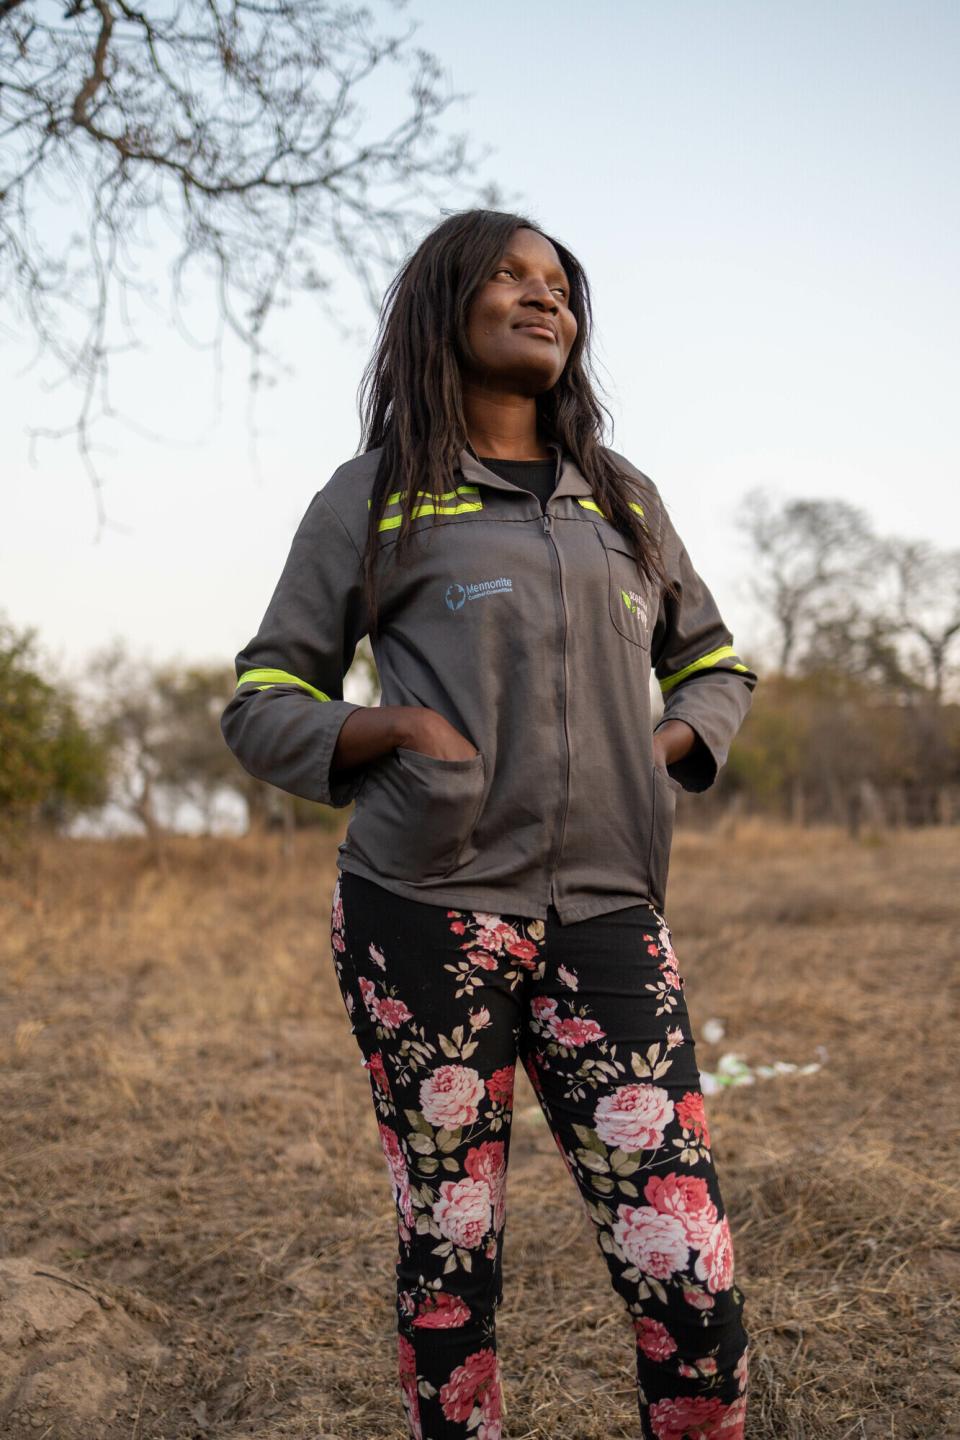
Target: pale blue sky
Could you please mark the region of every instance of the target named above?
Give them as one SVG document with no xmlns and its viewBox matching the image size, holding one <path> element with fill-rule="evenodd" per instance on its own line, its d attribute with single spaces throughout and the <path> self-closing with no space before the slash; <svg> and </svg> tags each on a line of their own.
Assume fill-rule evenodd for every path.
<svg viewBox="0 0 960 1440">
<path fill-rule="evenodd" d="M 866 508 L 882 530 L 960 545 L 957 402 L 960 321 L 959 6 L 951 0 L 804 0 L 677 0 L 462 5 L 412 0 L 422 43 L 442 58 L 454 87 L 473 93 L 450 120 L 493 148 L 483 172 L 583 259 L 595 291 L 598 357 L 616 422 L 614 445 L 657 482 L 696 563 L 741 642 L 749 646 L 755 619 L 741 584 L 747 558 L 732 519 L 744 491 L 760 483 L 787 495 L 841 496 Z M 161 316 L 149 333 L 150 350 L 122 357 L 113 382 L 118 409 L 178 443 L 158 447 L 121 428 L 104 433 L 115 453 L 100 455 L 112 528 L 94 545 L 95 516 L 83 471 L 70 442 L 44 443 L 31 469 L 22 427 L 71 414 L 72 397 L 43 391 L 36 371 L 16 377 L 30 351 L 7 343 L 0 364 L 6 413 L 0 604 L 17 624 L 36 624 L 54 659 L 74 665 L 116 633 L 156 658 L 231 660 L 257 627 L 307 501 L 357 445 L 355 390 L 373 331 L 373 317 L 347 286 L 343 315 L 361 334 L 344 341 L 304 301 L 280 317 L 269 337 L 295 370 L 257 403 L 259 471 L 251 461 L 245 427 L 245 357 L 229 350 L 221 417 L 214 421 L 215 382 L 209 359 L 185 348 Z M 197 290 L 197 323 L 209 306 Z"/>
</svg>

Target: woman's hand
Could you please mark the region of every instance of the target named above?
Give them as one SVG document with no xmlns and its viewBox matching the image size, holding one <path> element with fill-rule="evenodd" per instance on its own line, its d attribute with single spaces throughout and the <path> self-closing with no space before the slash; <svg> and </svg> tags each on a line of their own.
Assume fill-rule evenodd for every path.
<svg viewBox="0 0 960 1440">
<path fill-rule="evenodd" d="M 668 720 L 660 725 L 655 731 L 653 737 L 653 751 L 654 763 L 665 770 L 685 757 L 693 747 L 698 738 L 696 731 L 685 722 L 678 720 Z"/>
<path fill-rule="evenodd" d="M 443 715 L 428 707 L 394 707 L 400 712 L 399 723 L 404 737 L 397 742 L 407 748 L 444 760 L 470 759 L 478 754 L 476 747 L 459 732 Z"/>
<path fill-rule="evenodd" d="M 400 745 L 440 759 L 467 759 L 477 755 L 477 750 L 445 717 L 428 707 L 412 706 L 384 706 L 380 707 L 361 707 L 350 713 L 341 727 L 333 754 L 333 768 L 338 771 L 353 769 L 376 759 Z"/>
</svg>

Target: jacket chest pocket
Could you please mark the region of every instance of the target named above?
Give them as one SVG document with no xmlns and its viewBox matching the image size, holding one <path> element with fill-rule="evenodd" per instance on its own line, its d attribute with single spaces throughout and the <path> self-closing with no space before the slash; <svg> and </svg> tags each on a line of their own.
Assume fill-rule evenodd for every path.
<svg viewBox="0 0 960 1440">
<path fill-rule="evenodd" d="M 604 551 L 608 573 L 608 608 L 613 625 L 627 640 L 641 648 L 649 651 L 655 616 L 649 585 L 641 575 L 630 541 L 616 530 L 597 528 L 596 532 Z"/>
<path fill-rule="evenodd" d="M 345 841 L 347 848 L 368 865 L 389 876 L 413 881 L 443 878 L 457 867 L 478 821 L 485 791 L 485 764 L 482 752 L 468 759 L 446 760 L 399 746 L 372 764 L 358 794 Z"/>
</svg>

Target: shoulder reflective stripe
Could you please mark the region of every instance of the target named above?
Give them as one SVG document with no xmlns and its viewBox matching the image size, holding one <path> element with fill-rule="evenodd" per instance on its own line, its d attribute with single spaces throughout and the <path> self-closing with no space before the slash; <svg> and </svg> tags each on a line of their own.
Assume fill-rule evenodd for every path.
<svg viewBox="0 0 960 1440">
<path fill-rule="evenodd" d="M 482 502 L 474 503 L 465 502 L 457 505 L 444 505 L 434 506 L 430 504 L 422 504 L 411 511 L 411 518 L 417 518 L 423 515 L 430 514 L 450 515 L 472 511 L 477 511 L 483 508 Z M 402 521 L 402 515 L 398 514 L 382 519 L 378 524 L 378 532 L 398 527 Z"/>
<path fill-rule="evenodd" d="M 591 499 L 581 497 L 577 497 L 579 504 L 585 508 L 592 510 L 602 515 L 606 518 L 606 513 Z M 638 502 L 628 502 L 631 509 L 637 511 L 640 515 L 644 514 L 643 508 Z"/>
<path fill-rule="evenodd" d="M 459 495 L 479 495 L 478 487 L 465 484 L 452 491 L 443 493 L 439 498 L 443 500 L 455 499 Z M 401 491 L 397 491 L 386 497 L 385 505 L 388 506 L 400 503 Z M 433 497 L 433 492 L 420 490 L 415 494 L 423 496 Z M 372 505 L 372 499 L 367 499 L 368 510 Z"/>
<path fill-rule="evenodd" d="M 445 493 L 440 497 L 441 501 L 456 501 L 463 496 L 475 496 L 473 500 L 462 499 L 456 504 L 435 503 L 436 499 L 432 492 L 421 490 L 415 493 L 420 496 L 426 497 L 423 502 L 412 509 L 411 518 L 432 514 L 451 515 L 483 509 L 483 502 L 479 495 L 478 487 L 464 484 L 455 490 Z M 402 521 L 402 511 L 398 513 L 382 517 L 378 523 L 378 532 L 398 527 Z M 401 492 L 397 491 L 387 497 L 386 506 L 399 506 L 401 496 Z M 373 501 L 368 497 L 367 505 L 370 509 Z"/>
<path fill-rule="evenodd" d="M 302 688 L 321 701 L 327 701 L 331 698 L 323 692 L 302 679 L 282 670 L 265 668 L 247 671 L 242 674 L 237 683 L 237 689 L 242 685 L 252 683 L 256 684 L 258 689 L 264 689 L 280 683 L 293 684 Z"/>
<path fill-rule="evenodd" d="M 703 656 L 673 675 L 659 681 L 662 693 L 666 693 L 681 681 L 697 671 L 715 667 L 719 661 L 736 656 L 737 652 L 730 646 L 724 646 Z M 726 667 L 735 671 L 746 672 L 749 668 L 738 661 L 734 666 Z"/>
</svg>

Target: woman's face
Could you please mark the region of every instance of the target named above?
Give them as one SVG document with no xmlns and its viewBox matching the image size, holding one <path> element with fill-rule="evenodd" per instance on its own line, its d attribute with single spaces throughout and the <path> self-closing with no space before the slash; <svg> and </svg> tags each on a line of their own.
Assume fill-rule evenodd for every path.
<svg viewBox="0 0 960 1440">
<path fill-rule="evenodd" d="M 469 353 L 463 362 L 465 376 L 489 387 L 535 396 L 553 387 L 562 374 L 577 333 L 577 321 L 570 308 L 570 285 L 554 246 L 542 234 L 524 227 L 515 230 L 489 277 L 474 296 L 467 314 L 466 338 Z"/>
</svg>

